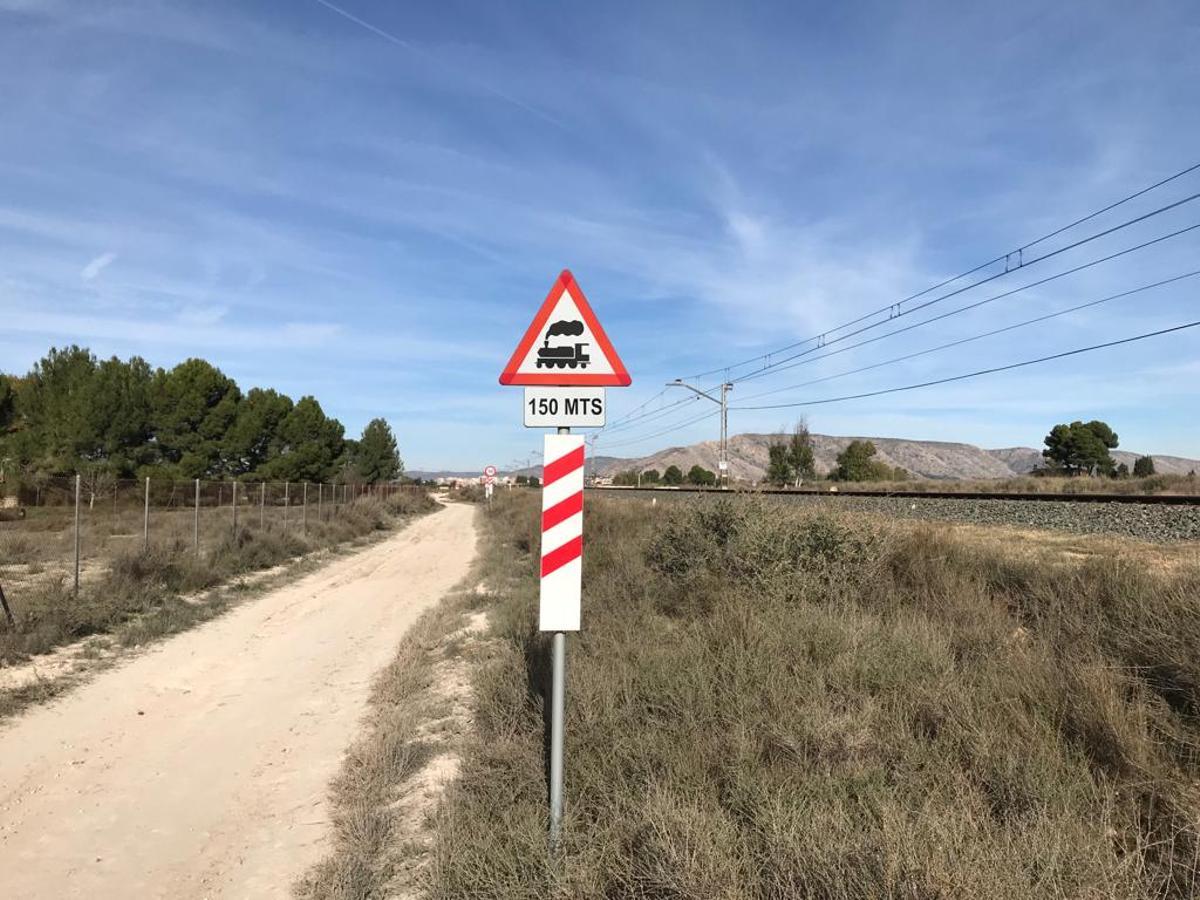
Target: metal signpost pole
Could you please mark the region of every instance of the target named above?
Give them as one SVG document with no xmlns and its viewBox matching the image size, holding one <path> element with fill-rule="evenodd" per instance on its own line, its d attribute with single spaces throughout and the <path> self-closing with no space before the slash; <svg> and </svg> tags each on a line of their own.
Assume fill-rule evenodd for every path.
<svg viewBox="0 0 1200 900">
<path fill-rule="evenodd" d="M 265 482 L 260 482 L 260 530 L 265 530 Z"/>
<path fill-rule="evenodd" d="M 237 518 L 238 482 L 234 481 L 232 485 L 233 494 L 232 497 L 232 521 L 233 531 L 236 537 L 237 529 Z"/>
<path fill-rule="evenodd" d="M 308 518 L 307 511 L 307 504 L 308 482 L 306 481 L 303 486 L 302 515 L 302 529 L 304 533 L 307 533 L 307 522 Z"/>
<path fill-rule="evenodd" d="M 286 533 L 288 522 L 288 514 L 290 499 L 290 482 L 285 481 L 284 513 L 283 516 L 283 529 Z"/>
<path fill-rule="evenodd" d="M 149 536 L 149 519 L 150 497 L 150 479 L 148 476 L 145 480 L 144 522 L 144 532 L 143 551 L 148 550 Z"/>
<path fill-rule="evenodd" d="M 565 664 L 566 646 L 566 633 L 561 631 L 554 631 L 552 638 L 552 682 L 551 715 L 550 779 L 549 792 L 550 814 L 549 839 L 551 852 L 557 853 L 560 843 L 563 813 L 564 771 Z M 570 428 L 558 427 L 557 434 L 570 434 Z"/>
<path fill-rule="evenodd" d="M 196 478 L 195 483 L 194 516 L 194 552 L 198 554 L 200 549 L 199 532 L 201 485 L 200 479 Z"/>
<path fill-rule="evenodd" d="M 78 598 L 80 579 L 80 551 L 81 545 L 80 522 L 81 477 L 78 473 L 75 477 L 75 486 L 74 499 L 75 503 L 74 522 L 74 596 Z"/>
</svg>

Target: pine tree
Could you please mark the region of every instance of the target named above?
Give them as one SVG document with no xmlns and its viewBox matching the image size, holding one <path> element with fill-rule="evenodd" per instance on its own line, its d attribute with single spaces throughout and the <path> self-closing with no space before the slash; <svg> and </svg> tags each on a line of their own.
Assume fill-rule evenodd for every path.
<svg viewBox="0 0 1200 900">
<path fill-rule="evenodd" d="M 403 464 L 399 456 L 396 440 L 388 423 L 382 418 L 371 419 L 358 442 L 354 460 L 354 464 L 361 478 L 368 483 L 374 483 L 395 480 L 403 471 Z"/>
</svg>

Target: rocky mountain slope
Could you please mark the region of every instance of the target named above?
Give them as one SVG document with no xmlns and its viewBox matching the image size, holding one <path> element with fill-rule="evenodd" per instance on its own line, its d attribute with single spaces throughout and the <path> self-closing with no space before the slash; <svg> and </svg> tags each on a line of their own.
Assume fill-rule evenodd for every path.
<svg viewBox="0 0 1200 900">
<path fill-rule="evenodd" d="M 877 448 L 877 459 L 889 465 L 902 467 L 916 478 L 957 480 L 1006 478 L 1027 473 L 1042 462 L 1040 450 L 1022 447 L 988 450 L 970 444 L 873 437 L 833 436 L 813 434 L 817 471 L 823 473 L 836 466 L 836 456 L 853 440 L 871 440 Z M 669 448 L 641 458 L 622 459 L 607 457 L 597 458 L 593 471 L 602 476 L 633 468 L 665 470 L 670 465 L 679 466 L 685 473 L 695 463 L 716 472 L 718 453 L 717 441 L 710 441 L 686 446 Z M 769 445 L 777 436 L 766 434 L 743 434 L 730 437 L 730 464 L 732 478 L 759 482 L 765 475 Z M 1161 473 L 1184 474 L 1191 470 L 1200 471 L 1200 460 L 1155 455 L 1156 470 Z M 1119 450 L 1113 452 L 1114 459 L 1130 466 L 1140 454 Z"/>
</svg>

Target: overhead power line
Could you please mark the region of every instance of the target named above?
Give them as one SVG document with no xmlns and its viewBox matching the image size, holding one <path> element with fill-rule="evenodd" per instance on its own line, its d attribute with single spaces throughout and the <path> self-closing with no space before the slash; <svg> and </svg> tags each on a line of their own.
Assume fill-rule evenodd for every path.
<svg viewBox="0 0 1200 900">
<path fill-rule="evenodd" d="M 819 355 L 809 355 L 816 351 L 839 343 L 870 329 L 864 329 L 833 339 L 823 345 L 782 360 L 769 370 L 750 373 L 735 380 L 740 383 L 774 375 L 802 366 L 810 364 L 875 343 L 978 308 L 1052 282 L 1199 229 L 1200 222 L 1131 246 L 1028 283 L 875 336 L 869 337 Z M 626 416 L 624 421 L 605 428 L 604 433 L 611 434 L 642 427 L 667 418 L 681 407 L 697 399 L 689 397 L 661 407 Z M 788 388 L 758 393 L 751 396 L 767 396 Z"/>
<path fill-rule="evenodd" d="M 963 306 L 855 343 L 835 351 L 814 357 L 808 356 L 813 352 L 841 342 L 883 324 L 883 322 L 852 332 L 780 361 L 769 369 L 753 372 L 734 380 L 739 383 L 765 377 L 889 338 L 974 309 L 1046 284 L 1180 236 L 1200 228 L 1200 222 L 1141 243 L 1078 265 L 1046 277 Z M 913 313 L 935 301 L 931 301 L 912 310 Z"/>
<path fill-rule="evenodd" d="M 1166 279 L 1070 307 L 1023 321 L 872 364 L 792 385 L 776 388 L 747 396 L 743 400 L 751 400 L 830 381 L 884 367 L 969 343 L 1032 325 L 1130 296 L 1200 275 L 1200 268 Z M 827 358 L 823 356 L 814 359 Z"/>
<path fill-rule="evenodd" d="M 715 410 L 677 424 L 658 432 L 642 435 L 635 438 L 614 443 L 607 443 L 601 438 L 597 440 L 597 444 L 602 445 L 606 450 L 636 444 L 677 431 L 691 425 L 720 415 L 720 410 Z"/>
<path fill-rule="evenodd" d="M 1005 270 L 952 292 L 949 297 L 971 288 L 1080 245 L 1080 241 L 1027 262 L 1022 258 L 1025 251 L 1146 194 L 1200 169 L 1198 162 L 1086 215 L 1042 235 L 1006 253 L 1002 254 L 924 289 L 881 307 L 823 333 L 732 364 L 685 376 L 689 378 L 701 378 L 716 374 L 727 373 L 759 361 L 769 363 L 771 357 L 867 320 L 895 309 L 900 315 L 914 310 L 900 310 L 905 304 L 1000 263 L 1005 263 Z M 1089 237 L 1087 240 L 1094 240 L 1177 206 L 1195 199 L 1197 195 L 1193 196 Z M 1015 268 L 1009 268 L 1014 256 L 1018 262 Z"/>
<path fill-rule="evenodd" d="M 759 377 L 778 369 L 782 364 L 816 351 L 832 343 L 836 343 L 881 326 L 894 319 L 911 314 L 1003 277 L 1016 269 L 996 273 L 901 311 L 890 314 L 888 319 L 881 319 L 829 340 L 827 336 L 862 321 L 863 317 L 845 325 L 835 327 L 813 338 L 790 345 L 794 348 L 816 340 L 816 345 L 777 362 L 769 362 L 759 370 L 731 379 L 734 383 Z M 1042 255 L 1022 264 L 1019 268 L 1028 268 L 1039 263 L 1131 226 L 1200 198 L 1200 192 L 1081 239 Z M 876 315 L 895 308 L 894 304 L 870 315 Z M 1146 244 L 1157 243 L 1160 238 Z"/>
<path fill-rule="evenodd" d="M 1200 326 L 1199 320 L 1112 341 L 1088 346 L 1020 362 L 978 370 L 954 376 L 891 388 L 834 397 L 780 404 L 740 406 L 731 409 L 744 410 L 770 410 L 813 406 L 869 398 L 955 382 L 990 374 L 1003 372 L 1095 351 L 1132 343 Z"/>
</svg>

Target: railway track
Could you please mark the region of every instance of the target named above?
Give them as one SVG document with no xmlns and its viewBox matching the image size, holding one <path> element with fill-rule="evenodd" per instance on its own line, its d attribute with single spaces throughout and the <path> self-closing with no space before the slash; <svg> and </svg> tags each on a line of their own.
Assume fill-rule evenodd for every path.
<svg viewBox="0 0 1200 900">
<path fill-rule="evenodd" d="M 588 486 L 588 491 L 675 494 L 683 493 L 708 494 L 766 495 L 798 498 L 819 497 L 837 500 L 845 498 L 869 498 L 1043 502 L 1088 503 L 1111 503 L 1172 506 L 1200 507 L 1200 495 L 1157 495 L 1082 493 L 1072 494 L 933 491 L 897 491 L 875 490 L 821 491 L 790 490 L 784 489 L 727 490 L 699 487 L 664 487 Z"/>
</svg>

